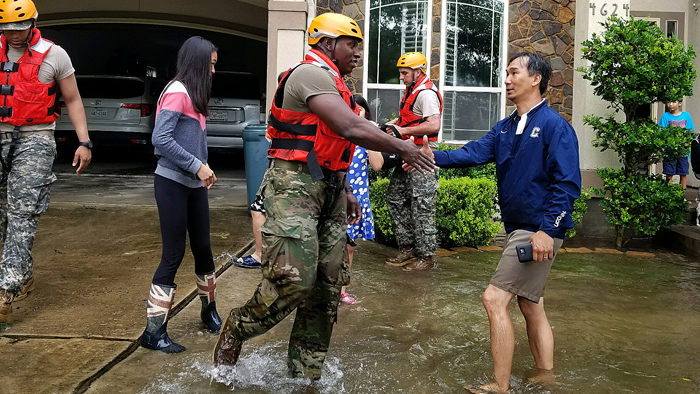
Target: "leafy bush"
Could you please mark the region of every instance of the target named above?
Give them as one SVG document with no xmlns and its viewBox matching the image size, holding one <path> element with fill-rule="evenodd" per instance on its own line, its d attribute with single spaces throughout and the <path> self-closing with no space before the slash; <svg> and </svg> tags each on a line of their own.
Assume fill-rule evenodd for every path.
<svg viewBox="0 0 700 394">
<path fill-rule="evenodd" d="M 485 245 L 497 234 L 501 226 L 493 218 L 497 212 L 494 201 L 496 194 L 496 183 L 488 179 L 478 179 L 462 178 L 446 179 L 440 178 L 436 204 L 436 223 L 438 243 L 443 247 L 458 246 L 462 245 L 473 246 Z M 371 184 L 369 192 L 375 227 L 375 237 L 379 242 L 393 244 L 395 239 L 386 201 L 386 194 L 389 184 L 389 179 L 381 178 Z"/>
<path fill-rule="evenodd" d="M 625 123 L 619 122 L 610 114 L 603 122 L 602 118 L 588 115 L 584 117 L 585 123 L 591 125 L 596 131 L 596 138 L 592 143 L 594 147 L 599 147 L 602 151 L 613 150 L 619 155 L 623 168 L 631 174 L 644 170 L 649 166 L 663 160 L 674 159 L 684 157 L 690 153 L 690 144 L 695 135 L 694 131 L 678 127 L 661 127 L 648 118 L 636 119 Z"/>
<path fill-rule="evenodd" d="M 587 202 L 591 198 L 592 188 L 586 189 L 582 187 L 580 196 L 575 202 L 571 214 L 573 221 L 574 227 L 566 230 L 566 238 L 573 238 L 576 234 L 576 226 L 582 222 L 583 216 L 587 213 L 588 209 Z"/>
<path fill-rule="evenodd" d="M 395 244 L 393 229 L 386 201 L 386 196 L 390 181 L 388 178 L 380 178 L 370 182 L 369 194 L 370 202 L 374 220 L 375 232 L 375 239 L 379 242 L 385 244 Z"/>
<path fill-rule="evenodd" d="M 501 227 L 500 223 L 494 222 L 493 218 L 496 213 L 494 201 L 496 193 L 496 183 L 488 179 L 452 178 L 454 179 L 439 179 L 439 188 L 437 193 L 436 212 L 436 226 L 438 234 L 438 243 L 444 247 L 459 246 L 463 245 L 474 247 L 487 244 L 499 231 Z"/>
<path fill-rule="evenodd" d="M 686 50 L 682 42 L 675 37 L 666 37 L 659 27 L 643 19 L 631 18 L 627 21 L 612 16 L 603 24 L 606 30 L 599 34 L 593 34 L 590 40 L 582 42 L 583 57 L 591 62 L 590 68 L 579 68 L 584 78 L 590 81 L 596 95 L 611 103 L 612 108 L 625 114 L 628 121 L 632 121 L 639 106 L 656 102 L 680 101 L 685 96 L 692 95 L 693 83 L 697 75 L 692 62 L 696 55 L 691 46 Z"/>
<path fill-rule="evenodd" d="M 593 145 L 604 150 L 612 150 L 619 154 L 622 170 L 606 169 L 597 170 L 604 183 L 604 189 L 596 192 L 605 196 L 601 206 L 606 214 L 606 219 L 615 229 L 617 246 L 622 247 L 635 232 L 652 236 L 660 227 L 682 222 L 682 215 L 689 205 L 683 201 L 682 188 L 669 185 L 662 176 L 646 174 L 648 166 L 666 157 L 677 158 L 688 153 L 693 135 L 691 131 L 676 127 L 661 128 L 650 119 L 638 117 L 637 111 L 640 106 L 660 101 L 665 102 L 682 100 L 683 96 L 692 96 L 693 82 L 697 76 L 693 62 L 695 55 L 692 47 L 686 49 L 677 38 L 665 36 L 659 28 L 642 19 L 626 21 L 612 16 L 604 25 L 605 31 L 582 43 L 583 58 L 591 62 L 590 68 L 578 68 L 584 79 L 591 81 L 595 94 L 606 100 L 615 111 L 624 113 L 626 122 L 618 122 L 612 114 L 606 117 L 588 115 L 583 120 L 597 131 Z"/>
<path fill-rule="evenodd" d="M 663 226 L 683 222 L 683 213 L 688 211 L 688 202 L 684 200 L 685 191 L 680 185 L 670 184 L 659 174 L 655 175 L 635 174 L 630 180 L 622 171 L 609 168 L 598 170 L 604 182 L 604 188 L 611 194 L 601 201 L 601 206 L 606 213 L 606 220 L 615 227 L 617 231 L 623 232 L 627 229 L 650 236 L 654 234 Z M 604 190 L 594 190 L 598 194 L 604 194 Z M 620 238 L 624 237 L 623 233 L 616 235 Z"/>
</svg>

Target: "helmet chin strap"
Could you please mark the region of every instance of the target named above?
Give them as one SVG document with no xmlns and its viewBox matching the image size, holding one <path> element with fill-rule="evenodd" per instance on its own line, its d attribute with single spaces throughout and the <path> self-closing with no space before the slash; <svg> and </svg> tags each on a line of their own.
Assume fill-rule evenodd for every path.
<svg viewBox="0 0 700 394">
<path fill-rule="evenodd" d="M 407 87 L 407 91 L 412 91 L 415 86 L 416 86 L 417 80 L 418 80 L 420 76 L 418 78 L 416 75 L 416 70 L 414 69 L 412 69 L 412 74 L 413 80 L 410 86 Z"/>
<path fill-rule="evenodd" d="M 332 46 L 329 51 L 325 44 L 320 46 L 322 50 L 322 52 L 326 55 L 331 59 L 333 63 L 337 63 L 337 59 L 335 57 L 335 50 L 337 42 L 337 39 L 335 38 L 326 37 L 326 38 L 331 40 L 332 42 Z"/>
<path fill-rule="evenodd" d="M 337 59 L 335 57 L 335 51 L 337 43 L 337 38 L 333 38 L 332 41 L 332 47 L 331 51 L 332 55 L 331 57 L 333 62 L 336 63 L 337 63 Z"/>
<path fill-rule="evenodd" d="M 30 43 L 33 37 L 33 31 L 35 27 L 35 20 L 32 20 L 32 25 L 31 25 L 29 33 L 23 43 L 26 45 L 28 54 L 30 57 L 33 56 L 32 51 L 30 45 Z"/>
</svg>

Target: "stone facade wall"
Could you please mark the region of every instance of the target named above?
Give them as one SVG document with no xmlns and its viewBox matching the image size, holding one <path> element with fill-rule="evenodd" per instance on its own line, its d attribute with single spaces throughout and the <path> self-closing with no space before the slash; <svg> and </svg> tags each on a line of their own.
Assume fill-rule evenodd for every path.
<svg viewBox="0 0 700 394">
<path fill-rule="evenodd" d="M 365 0 L 317 0 L 317 15 L 329 12 L 341 13 L 354 19 L 362 29 L 363 36 L 367 34 L 364 30 L 365 18 L 364 9 L 365 11 Z M 362 94 L 363 84 L 362 80 L 363 72 L 363 59 L 360 59 L 359 67 L 355 68 L 351 74 L 345 78 L 346 83 L 353 93 Z"/>
<path fill-rule="evenodd" d="M 550 60 L 553 71 L 546 97 L 550 106 L 561 114 L 571 123 L 572 112 L 575 39 L 575 16 L 576 4 L 575 0 L 510 0 L 509 16 L 508 57 L 522 51 L 531 51 L 542 55 Z"/>
<path fill-rule="evenodd" d="M 432 34 L 431 41 L 432 46 L 431 50 L 430 79 L 437 84 L 440 78 L 440 61 L 441 47 L 440 49 L 441 41 L 441 26 L 442 0 L 433 0 L 433 8 L 432 12 L 433 16 L 432 22 L 430 28 L 430 34 Z"/>
</svg>

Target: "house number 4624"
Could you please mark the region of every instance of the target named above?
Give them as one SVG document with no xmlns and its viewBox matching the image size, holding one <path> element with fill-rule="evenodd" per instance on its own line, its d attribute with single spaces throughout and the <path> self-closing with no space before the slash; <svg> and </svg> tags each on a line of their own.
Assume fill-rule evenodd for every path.
<svg viewBox="0 0 700 394">
<path fill-rule="evenodd" d="M 628 17 L 629 15 L 629 4 L 622 4 L 622 8 L 619 3 L 613 2 L 604 2 L 600 4 L 598 11 L 599 15 L 606 17 L 613 16 L 617 16 L 619 11 L 620 12 L 624 11 L 625 15 L 623 16 Z M 589 6 L 591 10 L 591 15 L 596 16 L 596 9 L 598 8 L 598 4 L 590 3 Z"/>
</svg>

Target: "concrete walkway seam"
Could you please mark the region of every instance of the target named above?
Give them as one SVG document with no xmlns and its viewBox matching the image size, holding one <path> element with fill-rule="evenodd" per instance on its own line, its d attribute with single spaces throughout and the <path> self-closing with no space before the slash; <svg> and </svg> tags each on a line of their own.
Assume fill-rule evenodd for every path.
<svg viewBox="0 0 700 394">
<path fill-rule="evenodd" d="M 82 381 L 78 385 L 73 392 L 73 394 L 83 394 L 90 388 L 91 384 L 108 372 L 118 364 L 126 359 L 140 347 L 140 343 L 138 339 L 134 340 L 130 339 L 131 345 L 103 367 L 95 373 Z M 238 250 L 233 255 L 229 254 L 230 248 L 215 259 L 215 261 L 221 256 L 228 254 L 230 258 L 216 271 L 216 277 L 220 276 L 229 268 L 233 265 L 233 258 L 240 255 L 254 246 L 255 241 L 251 240 L 244 246 Z M 189 293 L 172 308 L 171 318 L 175 316 L 188 305 L 191 301 L 195 299 L 197 295 L 197 288 Z"/>
</svg>

